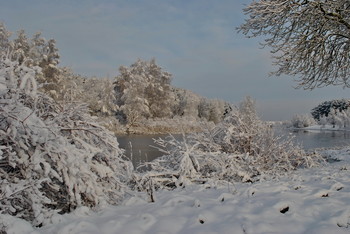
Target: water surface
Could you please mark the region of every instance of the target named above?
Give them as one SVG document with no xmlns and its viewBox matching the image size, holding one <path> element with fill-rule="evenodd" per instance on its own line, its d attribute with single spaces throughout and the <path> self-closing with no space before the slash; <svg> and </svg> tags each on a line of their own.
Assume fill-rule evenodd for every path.
<svg viewBox="0 0 350 234">
<path fill-rule="evenodd" d="M 131 159 L 134 166 L 136 166 L 144 162 L 151 161 L 163 155 L 163 153 L 158 150 L 156 145 L 153 139 L 164 138 L 170 136 L 162 134 L 163 135 L 132 135 L 118 136 L 119 147 L 125 149 L 126 156 Z M 174 135 L 174 137 L 180 138 L 180 135 Z"/>
<path fill-rule="evenodd" d="M 294 134 L 296 138 L 295 137 L 296 142 L 301 143 L 304 149 L 324 148 L 341 147 L 350 145 L 350 132 L 348 131 L 339 131 L 319 130 L 292 130 L 291 133 Z"/>
</svg>

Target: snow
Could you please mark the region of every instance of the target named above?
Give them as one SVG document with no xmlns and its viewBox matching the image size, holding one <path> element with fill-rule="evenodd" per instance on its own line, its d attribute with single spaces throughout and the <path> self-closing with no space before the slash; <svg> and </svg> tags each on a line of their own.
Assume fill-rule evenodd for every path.
<svg viewBox="0 0 350 234">
<path fill-rule="evenodd" d="M 27 222 L 13 217 L 0 215 L 8 229 L 8 233 L 26 233 L 39 234 L 43 233 L 72 234 L 82 233 L 101 234 L 124 233 L 132 234 L 145 233 L 256 233 L 350 233 L 350 148 L 338 150 L 329 150 L 322 152 L 329 157 L 336 158 L 341 161 L 329 164 L 322 168 L 300 169 L 280 178 L 251 183 L 189 185 L 184 188 L 171 191 L 159 191 L 155 193 L 155 203 L 149 203 L 147 197 L 140 193 L 125 200 L 123 204 L 118 206 L 109 206 L 99 211 L 93 212 L 88 208 L 82 207 L 69 214 L 53 216 L 50 224 L 41 228 L 34 228 Z"/>
</svg>

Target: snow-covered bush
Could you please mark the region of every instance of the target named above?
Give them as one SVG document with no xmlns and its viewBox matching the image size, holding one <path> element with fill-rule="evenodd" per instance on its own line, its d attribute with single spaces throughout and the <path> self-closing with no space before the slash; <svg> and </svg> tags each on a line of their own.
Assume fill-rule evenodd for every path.
<svg viewBox="0 0 350 234">
<path fill-rule="evenodd" d="M 200 179 L 200 167 L 199 163 L 194 155 L 194 151 L 196 151 L 196 145 L 189 143 L 183 134 L 183 140 L 177 140 L 174 136 L 170 135 L 165 139 L 160 138 L 155 140 L 155 143 L 160 151 L 164 153 L 164 156 L 153 161 L 142 164 L 139 166 L 143 169 L 147 168 L 148 171 L 140 176 L 134 179 L 136 189 L 143 190 L 147 190 L 150 194 L 154 189 L 165 188 L 172 188 L 181 186 L 185 183 L 196 178 Z"/>
<path fill-rule="evenodd" d="M 292 127 L 297 128 L 303 128 L 308 127 L 312 125 L 316 124 L 316 121 L 308 115 L 298 115 L 298 114 L 292 117 L 291 123 Z"/>
<path fill-rule="evenodd" d="M 36 67 L 30 68 L 12 61 L 7 57 L 1 56 L 0 61 L 0 212 L 10 214 L 31 221 L 35 226 L 47 223 L 51 215 L 55 212 L 66 213 L 80 206 L 94 207 L 110 203 L 115 204 L 123 197 L 126 184 L 131 172 L 132 166 L 130 162 L 123 159 L 116 139 L 113 134 L 97 124 L 89 114 L 85 105 L 75 104 L 60 106 L 49 97 L 38 92 L 35 77 L 41 69 Z"/>
<path fill-rule="evenodd" d="M 143 175 L 139 188 L 146 188 L 150 190 L 148 186 L 152 185 L 153 188 L 164 187 L 179 187 L 187 181 L 201 181 L 216 180 L 253 182 L 268 176 L 277 176 L 283 174 L 301 167 L 310 167 L 318 165 L 321 160 L 320 155 L 307 155 L 299 146 L 295 145 L 292 138 L 284 137 L 275 137 L 273 130 L 269 125 L 259 119 L 255 111 L 254 102 L 248 97 L 240 106 L 227 114 L 224 120 L 212 129 L 208 129 L 201 133 L 190 134 L 184 141 L 180 141 L 173 138 L 168 138 L 168 140 L 156 140 L 157 145 L 164 149 L 164 156 L 147 164 L 151 170 Z"/>
</svg>

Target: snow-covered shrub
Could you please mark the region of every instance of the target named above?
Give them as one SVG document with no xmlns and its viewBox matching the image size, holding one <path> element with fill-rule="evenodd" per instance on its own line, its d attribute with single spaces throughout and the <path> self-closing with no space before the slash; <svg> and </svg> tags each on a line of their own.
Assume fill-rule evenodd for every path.
<svg viewBox="0 0 350 234">
<path fill-rule="evenodd" d="M 316 121 L 308 115 L 298 115 L 298 114 L 292 117 L 291 123 L 292 127 L 297 128 L 303 128 L 308 127 L 312 125 L 316 124 Z"/>
<path fill-rule="evenodd" d="M 291 137 L 276 137 L 272 128 L 266 123 L 260 120 L 255 111 L 255 102 L 250 97 L 242 102 L 239 109 L 232 110 L 221 123 L 211 130 L 206 132 L 194 135 L 197 143 L 204 142 L 198 146 L 206 153 L 215 152 L 218 156 L 208 157 L 202 157 L 207 169 L 203 169 L 203 173 L 214 176 L 219 172 L 220 177 L 230 178 L 235 180 L 252 181 L 256 180 L 266 175 L 278 175 L 295 169 L 302 166 L 308 167 L 316 165 L 320 158 L 309 156 L 297 145 L 295 145 Z"/>
<path fill-rule="evenodd" d="M 35 76 L 40 69 L 26 67 L 10 60 L 6 57 L 0 57 L 0 212 L 10 214 L 30 221 L 35 225 L 45 224 L 54 212 L 66 213 L 80 206 L 94 207 L 110 203 L 117 203 L 124 195 L 126 181 L 130 175 L 132 167 L 131 163 L 122 158 L 122 153 L 114 136 L 96 123 L 88 113 L 86 106 L 77 104 L 61 106 L 57 104 L 49 97 L 37 92 Z"/>
<path fill-rule="evenodd" d="M 174 136 L 170 135 L 165 139 L 161 138 L 155 139 L 155 143 L 160 151 L 164 153 L 164 156 L 151 162 L 145 164 L 141 164 L 140 167 L 148 167 L 149 171 L 140 181 L 137 182 L 141 188 L 143 183 L 144 184 L 149 180 L 156 180 L 155 187 L 167 187 L 177 186 L 183 182 L 182 180 L 186 180 L 186 178 L 194 178 L 199 176 L 199 164 L 197 160 L 193 155 L 193 151 L 195 150 L 195 145 L 191 144 L 186 140 L 185 136 L 183 136 L 182 140 L 177 140 Z"/>
<path fill-rule="evenodd" d="M 180 141 L 173 138 L 166 140 L 157 140 L 156 142 L 160 147 L 165 149 L 165 156 L 157 159 L 147 164 L 151 170 L 145 173 L 142 181 L 152 181 L 153 188 L 162 187 L 177 187 L 187 181 L 199 181 L 216 180 L 253 182 L 268 176 L 277 176 L 283 174 L 301 167 L 310 167 L 318 165 L 321 160 L 321 156 L 317 155 L 307 155 L 299 146 L 295 145 L 292 138 L 284 137 L 275 137 L 273 130 L 269 125 L 259 119 L 255 111 L 254 102 L 248 97 L 239 108 L 234 109 L 226 115 L 225 119 L 215 127 L 202 132 L 189 135 L 185 141 Z"/>
</svg>

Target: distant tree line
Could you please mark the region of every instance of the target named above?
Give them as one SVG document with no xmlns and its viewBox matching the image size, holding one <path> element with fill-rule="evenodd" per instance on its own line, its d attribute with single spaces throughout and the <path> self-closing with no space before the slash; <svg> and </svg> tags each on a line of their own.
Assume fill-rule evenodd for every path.
<svg viewBox="0 0 350 234">
<path fill-rule="evenodd" d="M 197 119 L 203 119 L 217 123 L 223 119 L 225 113 L 227 113 L 231 107 L 228 103 L 221 100 L 214 100 L 201 97 L 187 90 L 178 88 L 171 86 L 172 75 L 170 73 L 163 71 L 161 67 L 156 64 L 155 59 L 148 61 L 144 61 L 139 59 L 129 67 L 121 66 L 119 69 L 120 75 L 116 77 L 114 84 L 115 85 L 116 101 L 118 107 L 117 116 L 123 123 L 136 124 L 140 119 L 171 118 L 175 116 L 190 117 Z"/>
</svg>

